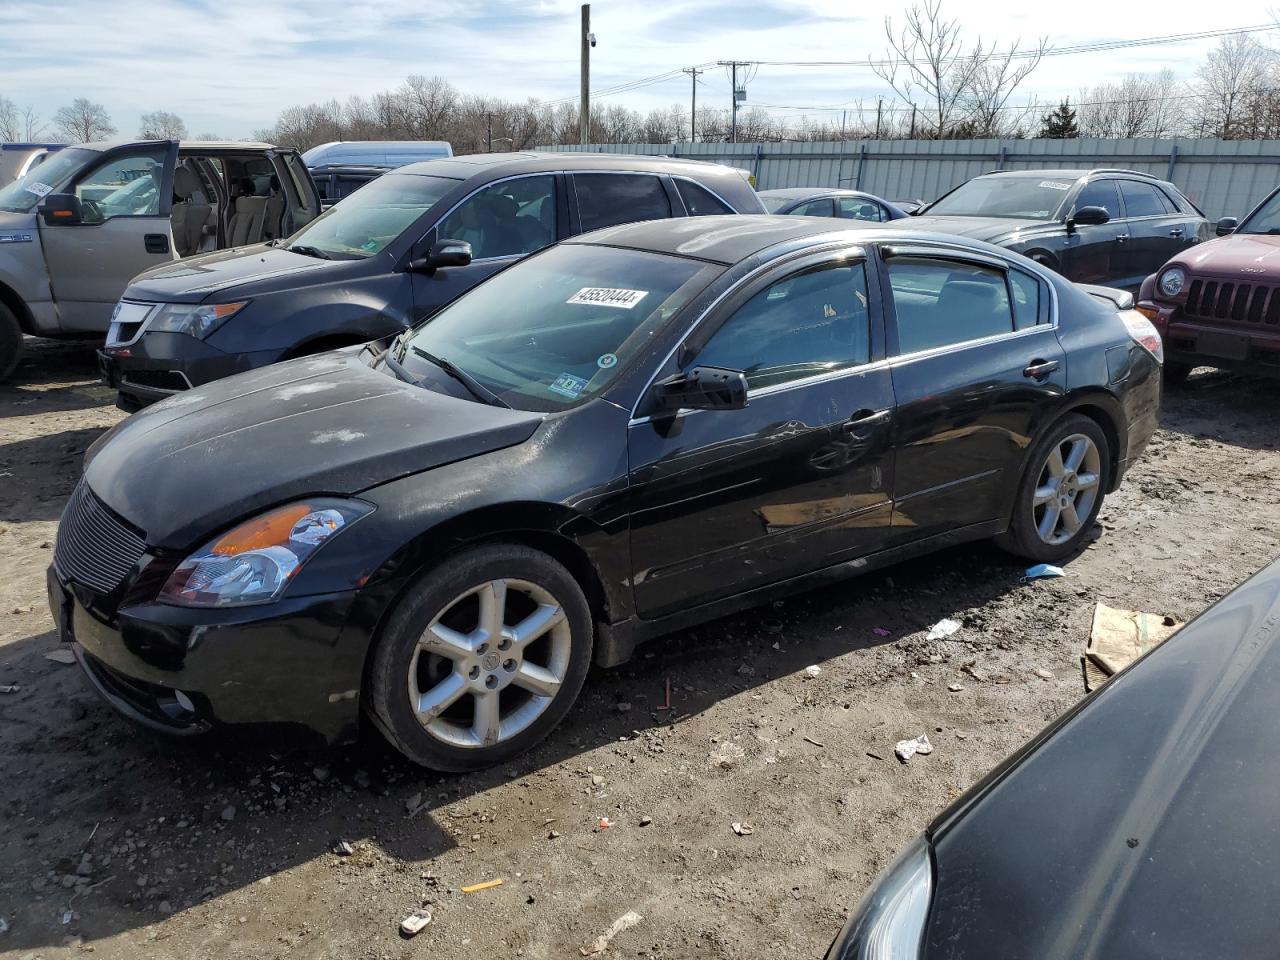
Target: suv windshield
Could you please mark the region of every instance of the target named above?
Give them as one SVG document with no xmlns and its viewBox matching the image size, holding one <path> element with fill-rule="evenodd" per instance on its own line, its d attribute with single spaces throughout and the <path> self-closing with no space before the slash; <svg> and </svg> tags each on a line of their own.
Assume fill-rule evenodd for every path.
<svg viewBox="0 0 1280 960">
<path fill-rule="evenodd" d="M 47 194 L 53 191 L 91 161 L 101 156 L 97 151 L 69 148 L 49 155 L 43 162 L 34 167 L 24 176 L 0 189 L 0 212 L 30 213 Z"/>
<path fill-rule="evenodd" d="M 322 252 L 333 259 L 364 259 L 379 253 L 448 192 L 459 184 L 459 180 L 432 176 L 390 173 L 379 177 L 345 198 L 291 237 L 285 245 L 309 247 Z"/>
<path fill-rule="evenodd" d="M 1239 226 L 1235 232 L 1241 234 L 1280 234 L 1280 191 L 1269 198 Z"/>
<path fill-rule="evenodd" d="M 565 408 L 601 392 L 625 366 L 697 292 L 723 270 L 698 261 L 627 249 L 571 244 L 555 247 L 511 267 L 483 283 L 415 329 L 397 351 L 414 374 L 424 373 L 432 366 L 417 350 L 446 360 L 465 371 L 508 404 L 516 408 L 547 412 Z"/>
<path fill-rule="evenodd" d="M 925 211 L 925 215 L 998 217 L 1008 218 L 1052 219 L 1074 184 L 1075 180 L 1052 178 L 992 176 L 974 178 L 938 200 Z"/>
</svg>

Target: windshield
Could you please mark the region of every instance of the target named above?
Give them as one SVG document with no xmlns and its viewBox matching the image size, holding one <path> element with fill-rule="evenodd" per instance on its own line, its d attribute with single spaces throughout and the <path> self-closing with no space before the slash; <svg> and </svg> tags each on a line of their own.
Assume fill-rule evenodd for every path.
<svg viewBox="0 0 1280 960">
<path fill-rule="evenodd" d="M 769 196 L 761 195 L 760 198 L 768 212 L 773 213 L 794 200 L 794 198 L 783 196 Z"/>
<path fill-rule="evenodd" d="M 682 307 L 723 269 L 698 261 L 626 249 L 571 244 L 555 247 L 513 266 L 470 291 L 410 334 L 401 349 L 404 365 L 420 376 L 432 367 L 413 348 L 450 361 L 514 408 L 547 412 L 566 408 L 601 392 L 637 352 L 643 348 Z"/>
<path fill-rule="evenodd" d="M 963 216 L 1033 219 L 1052 219 L 1076 181 L 1067 179 L 1024 177 L 976 177 L 937 201 L 925 211 L 926 215 Z"/>
<path fill-rule="evenodd" d="M 377 178 L 342 200 L 291 237 L 285 244 L 312 247 L 335 259 L 363 259 L 378 254 L 450 190 L 458 186 L 459 180 L 430 176 L 390 173 Z"/>
<path fill-rule="evenodd" d="M 0 211 L 19 213 L 31 212 L 48 193 L 52 192 L 91 161 L 101 156 L 97 151 L 71 148 L 59 151 L 50 155 L 41 163 L 35 166 L 24 176 L 0 189 Z"/>
<path fill-rule="evenodd" d="M 1270 197 L 1237 228 L 1236 233 L 1251 234 L 1280 234 L 1280 191 Z"/>
</svg>

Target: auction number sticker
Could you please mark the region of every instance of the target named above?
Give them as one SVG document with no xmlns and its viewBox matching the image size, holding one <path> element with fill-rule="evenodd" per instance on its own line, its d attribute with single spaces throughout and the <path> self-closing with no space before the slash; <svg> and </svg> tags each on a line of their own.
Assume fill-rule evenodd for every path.
<svg viewBox="0 0 1280 960">
<path fill-rule="evenodd" d="M 582 288 L 566 302 L 570 304 L 583 304 L 608 306 L 623 309 L 632 309 L 647 295 L 648 291 L 613 288 Z"/>
<path fill-rule="evenodd" d="M 562 373 L 550 385 L 548 389 L 553 392 L 571 399 L 576 399 L 588 385 L 587 380 L 568 373 Z"/>
<path fill-rule="evenodd" d="M 1045 180 L 1038 184 L 1039 187 L 1062 191 L 1066 191 L 1070 189 L 1072 184 L 1068 182 L 1054 181 Z"/>
<path fill-rule="evenodd" d="M 49 185 L 38 181 L 34 181 L 23 189 L 42 198 L 52 192 L 53 188 Z"/>
</svg>

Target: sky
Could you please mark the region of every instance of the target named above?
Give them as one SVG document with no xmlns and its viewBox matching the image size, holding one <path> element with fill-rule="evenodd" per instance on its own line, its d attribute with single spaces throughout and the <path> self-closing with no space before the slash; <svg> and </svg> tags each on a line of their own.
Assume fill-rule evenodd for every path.
<svg viewBox="0 0 1280 960">
<path fill-rule="evenodd" d="M 456 2 L 452 0 L 305 0 L 0 0 L 0 94 L 47 117 L 80 95 L 104 104 L 123 137 L 135 135 L 143 112 L 166 110 L 182 116 L 190 132 L 242 138 L 271 125 L 284 107 L 394 88 L 409 74 L 440 75 L 465 92 L 521 100 L 577 97 L 579 3 L 550 0 Z M 698 63 L 722 60 L 863 60 L 885 55 L 884 14 L 901 21 L 902 8 L 894 4 L 870 6 L 842 0 L 649 0 L 597 0 L 592 6 L 592 27 L 599 41 L 592 58 L 592 88 L 598 90 Z M 1063 4 L 943 0 L 945 14 L 962 22 L 967 37 L 1006 44 L 1047 38 L 1052 46 L 1259 25 L 1272 21 L 1266 6 L 1239 0 L 1163 6 L 1084 0 Z M 748 84 L 747 105 L 769 105 L 779 115 L 830 118 L 860 99 L 871 107 L 889 89 L 866 66 L 808 68 L 760 66 Z M 1046 100 L 1076 95 L 1081 87 L 1167 67 L 1188 80 L 1216 39 L 1048 59 L 1039 66 L 1020 92 Z M 690 80 L 682 76 L 602 99 L 642 110 L 689 102 Z M 730 85 L 724 69 L 714 68 L 700 78 L 699 102 L 729 105 Z M 1280 32 L 1256 35 L 1267 43 L 1280 44 Z M 831 110 L 781 108 L 832 106 Z"/>
</svg>

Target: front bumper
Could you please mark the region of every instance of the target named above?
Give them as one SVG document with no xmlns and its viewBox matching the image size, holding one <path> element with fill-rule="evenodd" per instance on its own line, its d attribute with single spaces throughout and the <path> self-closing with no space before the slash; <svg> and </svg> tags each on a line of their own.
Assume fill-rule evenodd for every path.
<svg viewBox="0 0 1280 960">
<path fill-rule="evenodd" d="M 147 332 L 131 343 L 108 346 L 98 351 L 99 370 L 106 384 L 117 389 L 126 405 L 135 409 L 214 380 L 266 365 L 281 358 L 278 350 L 270 350 L 247 353 L 226 353 L 188 334 L 161 332 Z"/>
<path fill-rule="evenodd" d="M 1146 307 L 1164 342 L 1167 363 L 1192 367 L 1208 366 L 1261 376 L 1280 376 L 1280 330 L 1261 324 L 1236 326 L 1184 317 L 1179 307 L 1146 302 Z"/>
<path fill-rule="evenodd" d="M 332 745 L 353 740 L 359 729 L 359 694 L 364 661 L 377 615 L 372 604 L 357 591 L 286 599 L 271 604 L 223 610 L 189 609 L 148 602 L 109 612 L 109 602 L 78 584 L 68 583 L 52 565 L 48 574 L 50 607 L 62 641 L 70 642 L 93 688 L 121 713 L 152 729 L 181 736 L 224 726 L 270 726 L 286 728 Z"/>
</svg>

